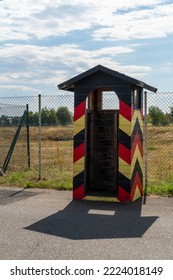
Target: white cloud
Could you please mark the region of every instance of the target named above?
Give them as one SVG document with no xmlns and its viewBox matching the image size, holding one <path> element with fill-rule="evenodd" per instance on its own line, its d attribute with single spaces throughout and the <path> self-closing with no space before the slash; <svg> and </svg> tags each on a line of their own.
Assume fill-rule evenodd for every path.
<svg viewBox="0 0 173 280">
<path fill-rule="evenodd" d="M 94 39 L 99 40 L 107 39 L 110 40 L 122 40 L 154 38 L 158 38 L 165 37 L 169 34 L 173 33 L 173 4 L 168 4 L 170 5 L 165 5 L 153 7 L 153 9 L 147 8 L 136 11 L 130 11 L 124 14 L 118 14 L 112 15 L 110 22 L 106 27 L 102 28 L 95 29 L 93 33 Z"/>
<path fill-rule="evenodd" d="M 55 63 L 56 61 L 67 64 L 69 60 L 77 63 L 81 58 L 82 60 L 89 59 L 98 59 L 109 56 L 110 57 L 114 57 L 120 54 L 128 54 L 134 52 L 134 50 L 131 45 L 131 47 L 118 46 L 112 47 L 106 47 L 94 50 L 89 50 L 81 49 L 80 46 L 73 44 L 64 44 L 57 46 L 45 47 L 30 45 L 7 44 L 0 48 L 0 59 L 7 60 L 5 59 L 10 59 L 10 61 L 16 60 L 18 61 L 25 59 L 28 64 L 36 63 L 36 65 L 45 63 L 46 62 Z M 79 58 L 76 61 L 76 55 Z"/>
<path fill-rule="evenodd" d="M 163 38 L 173 33 L 173 4 L 164 0 L 128 0 L 124 1 L 120 0 L 72 0 L 57 0 L 53 1 L 47 0 L 9 0 L 7 1 L 0 1 L 0 39 L 1 43 L 0 48 L 0 78 L 1 90 L 6 87 L 18 87 L 22 90 L 29 88 L 33 88 L 33 92 L 41 87 L 47 88 L 51 86 L 56 90 L 57 84 L 98 64 L 101 64 L 105 66 L 135 77 L 141 79 L 152 71 L 152 67 L 147 65 L 140 65 L 140 59 L 136 64 L 132 59 L 137 57 L 139 53 L 135 56 L 140 41 L 130 41 L 136 39 Z M 111 40 L 115 42 L 119 40 L 126 40 L 125 44 L 118 42 L 114 47 Z M 80 32 L 77 39 L 71 32 L 76 30 Z M 55 46 L 47 46 L 52 42 L 51 37 Z M 47 39 L 46 43 L 42 40 L 37 39 Z M 130 56 L 130 63 L 126 62 Z M 164 65 L 166 67 L 170 69 L 170 65 Z M 99 47 L 98 40 L 102 41 Z M 92 38 L 91 45 L 88 43 Z M 91 50 L 94 45 L 95 49 Z"/>
<path fill-rule="evenodd" d="M 29 87 L 17 85 L 0 85 L 0 89 L 11 90 L 9 91 L 14 90 L 27 91 L 28 93 L 28 91 L 33 93 L 37 93 L 37 94 L 41 92 L 40 90 L 36 89 L 32 88 L 34 87 Z"/>
<path fill-rule="evenodd" d="M 131 47 L 118 46 L 112 47 L 108 47 L 92 50 L 93 51 L 81 49 L 78 45 L 72 44 L 64 44 L 57 46 L 45 47 L 30 45 L 8 44 L 0 48 L 0 60 L 6 61 L 10 63 L 16 61 L 14 62 L 22 63 L 25 59 L 25 63 L 35 68 L 39 65 L 43 65 L 45 63 L 56 63 L 54 64 L 61 63 L 65 63 L 67 66 L 69 62 L 78 64 L 80 61 L 83 62 L 87 59 L 88 60 L 99 60 L 105 57 L 114 57 L 120 54 L 126 54 L 134 52 L 134 49 Z M 75 58 L 78 57 L 78 60 Z"/>
<path fill-rule="evenodd" d="M 124 55 L 134 52 L 133 47 L 128 47 L 120 46 L 100 48 L 93 51 L 82 49 L 77 45 L 64 44 L 59 46 L 45 47 L 30 45 L 22 45 L 8 44 L 0 48 L 0 63 L 4 65 L 8 68 L 8 71 L 3 72 L 0 76 L 0 83 L 2 84 L 6 83 L 19 84 L 28 84 L 32 81 L 32 85 L 54 85 L 56 88 L 56 85 L 64 80 L 68 79 L 71 75 L 75 75 L 99 64 L 103 65 L 121 72 L 126 72 L 126 74 L 132 74 L 139 77 L 146 75 L 151 69 L 151 67 L 134 65 L 130 66 L 119 64 L 116 60 L 116 58 L 119 54 Z"/>
<path fill-rule="evenodd" d="M 46 0 L 22 0 L 20 1 L 14 0 L 0 2 L 1 15 L 0 24 L 0 40 L 27 40 L 35 38 L 46 38 L 50 36 L 55 36 L 66 35 L 75 30 L 81 30 L 90 29 L 91 33 L 93 28 L 95 29 L 94 36 L 95 39 L 102 39 L 106 38 L 115 39 L 122 39 L 141 38 L 162 37 L 173 32 L 172 22 L 173 8 L 173 4 L 161 5 L 166 1 L 152 0 L 128 0 L 124 1 L 106 0 L 89 0 L 85 1 L 81 0 L 69 0 L 65 1 L 59 0 L 54 1 Z M 142 7 L 144 6 L 149 8 L 143 9 Z M 126 14 L 121 14 L 122 10 Z"/>
<path fill-rule="evenodd" d="M 166 62 L 163 66 L 162 64 L 161 68 L 163 71 L 170 72 L 170 73 L 173 72 L 173 61 L 169 62 Z"/>
</svg>

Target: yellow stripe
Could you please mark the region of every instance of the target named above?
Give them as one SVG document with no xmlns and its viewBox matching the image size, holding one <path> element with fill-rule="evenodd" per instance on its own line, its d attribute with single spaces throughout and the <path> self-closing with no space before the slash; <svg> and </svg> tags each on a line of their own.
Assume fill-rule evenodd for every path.
<svg viewBox="0 0 173 280">
<path fill-rule="evenodd" d="M 131 163 L 132 164 L 129 164 L 123 160 L 124 159 L 119 158 L 119 172 L 129 179 L 130 180 L 132 176 L 137 159 L 138 160 L 141 170 L 143 169 L 143 161 L 142 157 L 133 157 L 133 159 Z"/>
<path fill-rule="evenodd" d="M 93 196 L 87 195 L 89 196 L 85 196 L 84 200 L 91 201 L 96 201 L 111 202 L 121 202 L 115 197 L 109 197 L 97 196 Z"/>
<path fill-rule="evenodd" d="M 131 122 L 125 118 L 121 115 L 119 117 L 119 128 L 123 131 L 130 136 L 131 136 Z"/>
<path fill-rule="evenodd" d="M 136 164 L 137 159 L 138 161 L 139 165 L 142 171 L 143 167 L 143 162 L 142 158 L 133 158 L 133 160 L 131 164 L 131 172 L 133 173 L 134 168 Z"/>
<path fill-rule="evenodd" d="M 74 122 L 74 135 L 75 135 L 85 128 L 85 116 L 84 114 L 81 118 Z"/>
<path fill-rule="evenodd" d="M 135 110 L 134 113 L 131 124 L 132 130 L 130 131 L 133 131 L 135 125 L 138 118 L 139 124 L 142 132 L 143 134 L 143 120 L 141 115 L 139 111 L 137 110 Z"/>
<path fill-rule="evenodd" d="M 77 161 L 73 164 L 73 176 L 75 176 L 82 172 L 84 169 L 84 157 L 83 157 Z"/>
<path fill-rule="evenodd" d="M 135 111 L 135 113 L 134 114 L 131 122 L 121 115 L 119 117 L 119 128 L 123 131 L 130 136 L 131 136 L 132 133 L 137 120 L 138 118 L 139 124 L 142 132 L 143 134 L 143 121 L 142 119 L 139 111 Z"/>
<path fill-rule="evenodd" d="M 138 185 L 136 185 L 136 187 L 133 199 L 132 201 L 134 201 L 140 197 L 141 197 L 141 195 Z"/>
<path fill-rule="evenodd" d="M 142 164 L 143 166 L 143 159 L 140 152 L 138 145 L 137 145 L 135 149 L 135 150 L 132 161 L 131 162 L 131 166 L 134 166 L 136 163 L 137 158 L 141 167 Z"/>
<path fill-rule="evenodd" d="M 119 172 L 123 174 L 123 175 L 129 179 L 131 179 L 131 165 L 130 165 L 123 160 L 124 159 L 119 158 Z"/>
<path fill-rule="evenodd" d="M 142 118 L 141 114 L 139 110 L 134 110 L 134 113 L 132 119 L 134 119 L 139 118 L 137 119 L 142 120 Z"/>
</svg>

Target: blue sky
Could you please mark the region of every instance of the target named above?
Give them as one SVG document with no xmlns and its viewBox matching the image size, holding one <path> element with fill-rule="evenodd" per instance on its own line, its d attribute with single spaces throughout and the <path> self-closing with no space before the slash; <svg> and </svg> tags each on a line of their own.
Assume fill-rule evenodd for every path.
<svg viewBox="0 0 173 280">
<path fill-rule="evenodd" d="M 139 79 L 157 88 L 159 92 L 173 92 L 173 0 L 94 0 L 68 0 L 64 1 L 60 0 L 0 0 L 0 96 L 47 94 L 61 94 L 57 87 L 58 84 L 90 68 L 100 64 L 125 74 Z"/>
</svg>

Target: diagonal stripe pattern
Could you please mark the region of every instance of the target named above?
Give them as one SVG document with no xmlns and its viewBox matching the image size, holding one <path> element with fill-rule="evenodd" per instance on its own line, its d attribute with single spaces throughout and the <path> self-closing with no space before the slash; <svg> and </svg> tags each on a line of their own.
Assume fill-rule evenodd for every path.
<svg viewBox="0 0 173 280">
<path fill-rule="evenodd" d="M 129 105 L 120 100 L 119 121 L 119 142 L 118 147 L 119 159 L 118 182 L 118 192 L 117 201 L 121 202 L 125 202 L 132 201 L 136 199 L 142 195 L 143 177 L 143 125 L 142 114 L 140 110 L 135 110 Z M 80 103 L 79 100 L 75 100 L 74 121 L 74 151 L 73 168 L 74 172 L 73 179 L 73 199 L 82 199 L 85 197 L 84 174 L 85 140 L 85 111 L 86 101 L 80 97 Z"/>
<path fill-rule="evenodd" d="M 77 102 L 74 111 L 74 146 L 73 167 L 73 198 L 76 199 L 83 199 L 85 195 L 84 188 L 84 166 L 85 146 L 85 110 L 86 102 L 85 100 L 81 102 L 78 104 Z"/>
<path fill-rule="evenodd" d="M 133 105 L 132 107 L 128 105 L 122 101 L 120 101 L 120 105 L 119 128 L 119 189 L 119 193 L 118 197 L 120 202 L 128 201 L 132 201 L 136 199 L 142 195 L 143 177 L 143 171 L 142 173 L 143 167 L 143 121 L 142 112 L 139 110 L 134 110 Z"/>
</svg>

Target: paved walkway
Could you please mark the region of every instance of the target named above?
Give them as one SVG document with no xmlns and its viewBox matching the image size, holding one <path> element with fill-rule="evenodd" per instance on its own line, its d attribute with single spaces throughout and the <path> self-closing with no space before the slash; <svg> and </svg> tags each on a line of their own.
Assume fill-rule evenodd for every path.
<svg viewBox="0 0 173 280">
<path fill-rule="evenodd" d="M 126 204 L 83 201 L 71 201 L 71 192 L 67 191 L 61 191 L 49 190 L 8 188 L 0 187 L 0 259 L 88 259 L 173 259 L 173 198 L 149 197 L 145 206 L 139 200 L 131 204 Z"/>
</svg>

